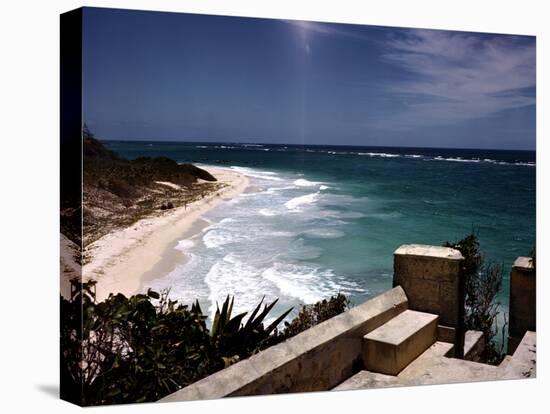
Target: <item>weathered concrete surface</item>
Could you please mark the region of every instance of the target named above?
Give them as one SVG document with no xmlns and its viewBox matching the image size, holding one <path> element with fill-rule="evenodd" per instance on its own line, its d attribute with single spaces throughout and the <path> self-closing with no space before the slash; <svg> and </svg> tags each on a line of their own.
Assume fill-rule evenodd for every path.
<svg viewBox="0 0 550 414">
<path fill-rule="evenodd" d="M 405 367 L 436 341 L 436 337 L 438 316 L 431 314 L 410 310 L 406 310 L 380 327 L 364 336 L 363 345 L 363 359 L 366 370 L 389 375 L 396 375 Z"/>
<path fill-rule="evenodd" d="M 454 343 L 455 341 L 456 330 L 454 327 L 450 327 L 442 325 L 438 325 L 437 330 L 437 340 L 443 342 Z"/>
<path fill-rule="evenodd" d="M 461 254 L 458 250 L 446 247 L 440 246 L 427 245 L 415 244 L 401 245 L 394 253 L 396 255 L 401 255 L 416 256 L 437 258 L 449 260 L 463 260 L 463 256 Z"/>
<path fill-rule="evenodd" d="M 485 342 L 481 331 L 468 330 L 465 334 L 464 347 L 464 359 L 471 361 L 478 362 L 483 351 L 485 346 Z"/>
<path fill-rule="evenodd" d="M 396 376 L 381 374 L 363 370 L 337 386 L 332 390 L 353 390 L 418 385 L 458 383 L 507 379 L 535 378 L 536 374 L 536 333 L 527 331 L 513 356 L 507 356 L 498 367 L 472 361 L 449 358 L 448 355 L 452 354 L 453 344 L 437 341 Z M 480 337 L 479 332 L 473 331 L 468 331 L 466 343 L 467 354 L 475 349 Z"/>
<path fill-rule="evenodd" d="M 364 370 L 352 376 L 352 377 L 335 387 L 333 391 L 355 390 L 364 389 L 371 389 L 393 387 L 406 385 L 401 382 L 397 376 L 382 374 Z"/>
<path fill-rule="evenodd" d="M 438 343 L 438 345 L 430 348 L 400 373 L 398 377 L 408 385 L 440 384 L 485 381 L 497 379 L 499 371 L 497 367 L 476 362 L 440 356 L 443 349 L 451 349 L 450 344 L 448 346 Z"/>
<path fill-rule="evenodd" d="M 500 365 L 503 369 L 502 378 L 505 379 L 532 378 L 536 377 L 536 333 L 528 330 L 523 337 L 519 345 L 512 356 L 507 358 L 507 360 Z"/>
<path fill-rule="evenodd" d="M 464 323 L 464 308 L 465 292 L 463 270 L 463 257 L 458 250 L 446 247 L 421 245 L 412 244 L 399 247 L 394 253 L 394 267 L 393 286 L 402 286 L 409 300 L 410 309 L 439 315 L 439 325 L 450 329 L 438 329 L 438 336 L 439 340 L 451 340 L 448 336 L 452 333 L 452 340 L 455 346 L 454 352 L 457 357 L 463 357 L 464 337 L 465 330 Z"/>
<path fill-rule="evenodd" d="M 531 259 L 527 257 L 518 257 L 512 267 L 510 283 L 509 330 L 508 353 L 513 354 L 516 348 L 523 337 L 526 331 L 536 331 L 536 272 Z"/>
<path fill-rule="evenodd" d="M 353 373 L 356 365 L 361 366 L 362 339 L 365 334 L 377 328 L 407 309 L 407 297 L 401 287 L 397 287 L 297 335 L 284 342 L 263 351 L 165 397 L 159 401 L 178 401 L 219 398 L 229 396 L 252 395 L 328 390 L 350 377 Z"/>
<path fill-rule="evenodd" d="M 436 314 L 440 316 L 440 324 L 449 327 L 456 327 L 459 320 L 460 307 L 459 286 L 463 257 L 459 251 L 451 248 L 413 244 L 400 246 L 394 253 L 394 271 L 393 286 L 402 286 L 409 300 L 409 309 Z"/>
<path fill-rule="evenodd" d="M 434 344 L 396 376 L 376 374 L 368 371 L 362 371 L 333 389 L 336 390 L 366 389 L 403 386 L 456 383 L 482 381 L 494 380 L 499 378 L 499 368 L 475 362 L 450 358 L 444 356 L 452 350 L 453 344 L 441 342 L 435 342 Z"/>
</svg>

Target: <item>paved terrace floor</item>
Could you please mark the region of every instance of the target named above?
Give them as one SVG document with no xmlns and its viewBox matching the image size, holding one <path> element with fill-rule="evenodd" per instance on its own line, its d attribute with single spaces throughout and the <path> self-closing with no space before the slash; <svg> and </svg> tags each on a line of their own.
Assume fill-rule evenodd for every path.
<svg viewBox="0 0 550 414">
<path fill-rule="evenodd" d="M 518 347 L 513 356 L 507 356 L 499 366 L 493 366 L 476 362 L 447 357 L 446 354 L 452 351 L 453 345 L 445 342 L 437 341 L 396 376 L 386 375 L 365 370 L 361 371 L 335 387 L 333 391 L 366 389 L 405 386 L 418 385 L 460 383 L 504 379 L 533 378 L 536 374 L 536 332 L 527 332 Z"/>
</svg>

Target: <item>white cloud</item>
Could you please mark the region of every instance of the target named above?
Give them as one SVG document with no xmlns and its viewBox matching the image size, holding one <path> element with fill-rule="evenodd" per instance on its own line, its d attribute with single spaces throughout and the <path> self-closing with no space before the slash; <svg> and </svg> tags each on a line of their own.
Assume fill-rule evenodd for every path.
<svg viewBox="0 0 550 414">
<path fill-rule="evenodd" d="M 401 80 L 394 80 L 393 73 L 385 89 L 387 97 L 396 103 L 394 111 L 369 121 L 371 127 L 386 129 L 404 130 L 417 127 L 449 125 L 464 121 L 491 116 L 501 111 L 535 104 L 535 98 L 529 88 L 534 88 L 536 81 L 536 50 L 534 41 L 528 41 L 523 37 L 504 35 L 489 35 L 461 32 L 418 29 L 398 30 L 376 27 L 380 31 L 388 33 L 386 41 L 380 42 L 380 36 L 369 36 L 356 30 L 348 30 L 342 26 L 315 22 L 284 20 L 284 22 L 295 28 L 306 53 L 311 53 L 311 34 L 335 36 L 374 43 L 382 49 L 382 59 L 387 63 L 404 71 L 404 75 L 396 77 Z"/>
<path fill-rule="evenodd" d="M 401 98 L 404 109 L 379 120 L 380 127 L 398 129 L 423 126 L 445 125 L 466 120 L 490 116 L 500 111 L 535 104 L 535 97 L 527 93 L 525 89 L 535 87 L 535 44 L 513 36 L 500 36 L 476 35 L 459 32 L 423 30 L 408 30 L 404 35 L 388 40 L 384 47 L 386 51 L 383 57 L 386 61 L 403 69 L 410 75 L 406 80 L 394 82 L 386 89 L 397 98 Z"/>
</svg>

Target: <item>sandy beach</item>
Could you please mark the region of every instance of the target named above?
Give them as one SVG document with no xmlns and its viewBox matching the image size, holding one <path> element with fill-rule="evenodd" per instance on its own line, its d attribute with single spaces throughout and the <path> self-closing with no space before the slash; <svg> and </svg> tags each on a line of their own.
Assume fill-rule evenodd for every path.
<svg viewBox="0 0 550 414">
<path fill-rule="evenodd" d="M 131 295 L 137 293 L 144 287 L 142 281 L 145 274 L 151 280 L 151 271 L 161 260 L 164 256 L 172 254 L 171 249 L 177 241 L 189 237 L 195 232 L 200 230 L 200 217 L 209 210 L 217 206 L 223 202 L 237 196 L 245 190 L 249 182 L 247 177 L 231 170 L 212 167 L 205 168 L 217 178 L 219 183 L 226 184 L 220 190 L 210 193 L 203 198 L 186 206 L 176 208 L 157 217 L 145 218 L 126 228 L 114 231 L 102 237 L 88 246 L 85 251 L 87 261 L 83 268 L 83 280 L 93 279 L 97 281 L 96 292 L 97 300 L 101 301 L 111 293 L 122 293 L 126 295 Z M 201 186 L 199 181 L 195 186 Z"/>
</svg>

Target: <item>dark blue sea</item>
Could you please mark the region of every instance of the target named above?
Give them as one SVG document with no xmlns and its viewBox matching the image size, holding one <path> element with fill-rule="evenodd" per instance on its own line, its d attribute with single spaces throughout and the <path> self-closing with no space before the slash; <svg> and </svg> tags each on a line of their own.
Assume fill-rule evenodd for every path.
<svg viewBox="0 0 550 414">
<path fill-rule="evenodd" d="M 152 282 L 155 288 L 170 287 L 172 295 L 186 302 L 198 298 L 211 310 L 228 294 L 236 294 L 236 308 L 249 309 L 265 295 L 267 299 L 280 298 L 280 308 L 313 302 L 339 292 L 347 293 L 356 304 L 391 287 L 392 279 L 393 252 L 402 244 L 416 243 L 440 245 L 446 241 L 455 241 L 473 231 L 478 234 L 486 261 L 504 265 L 505 280 L 500 297 L 503 310 L 507 310 L 510 267 L 516 257 L 529 254 L 536 240 L 536 152 L 523 151 L 325 146 L 136 142 L 108 141 L 107 146 L 124 157 L 167 156 L 178 161 L 229 168 L 247 175 L 252 185 L 242 195 L 215 208 L 204 215 L 209 224 L 202 232 L 178 245 L 190 259 Z"/>
</svg>

